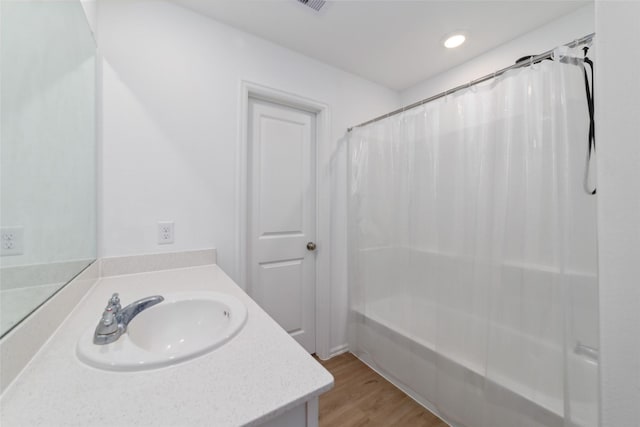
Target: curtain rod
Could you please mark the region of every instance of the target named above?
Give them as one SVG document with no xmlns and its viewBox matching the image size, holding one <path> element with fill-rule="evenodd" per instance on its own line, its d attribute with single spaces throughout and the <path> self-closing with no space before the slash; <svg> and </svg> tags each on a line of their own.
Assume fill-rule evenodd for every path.
<svg viewBox="0 0 640 427">
<path fill-rule="evenodd" d="M 387 118 L 411 109 L 425 104 L 448 95 L 494 78 L 501 75 L 510 70 L 520 68 L 545 59 L 551 58 L 555 49 L 553 49 L 538 55 L 534 56 L 527 60 L 521 61 L 497 71 L 453 88 L 403 107 L 372 119 L 351 127 L 346 130 L 350 133 L 354 128 L 364 126 Z M 589 42 L 595 37 L 595 32 L 563 45 L 569 47 L 575 47 Z"/>
</svg>

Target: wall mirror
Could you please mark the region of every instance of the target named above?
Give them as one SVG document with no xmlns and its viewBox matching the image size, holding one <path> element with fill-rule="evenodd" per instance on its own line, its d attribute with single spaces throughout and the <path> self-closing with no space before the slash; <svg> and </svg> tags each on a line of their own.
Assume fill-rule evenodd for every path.
<svg viewBox="0 0 640 427">
<path fill-rule="evenodd" d="M 95 260 L 96 256 L 96 212 L 95 41 L 80 1 L 3 1 L 0 6 L 0 117 L 0 244 L 0 335 L 4 335 Z"/>
</svg>

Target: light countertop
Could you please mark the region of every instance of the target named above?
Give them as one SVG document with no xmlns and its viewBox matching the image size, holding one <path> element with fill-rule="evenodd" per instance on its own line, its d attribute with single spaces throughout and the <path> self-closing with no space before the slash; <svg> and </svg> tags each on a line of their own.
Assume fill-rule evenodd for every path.
<svg viewBox="0 0 640 427">
<path fill-rule="evenodd" d="M 101 278 L 98 282 L 0 398 L 0 420 L 3 427 L 22 426 L 93 425 L 222 426 L 257 425 L 275 417 L 330 389 L 334 378 L 283 330 L 216 265 L 204 266 Z M 112 372 L 92 368 L 79 361 L 75 353 L 78 339 L 88 328 L 93 329 L 108 299 L 113 292 L 119 292 L 123 306 L 137 299 L 151 295 L 188 290 L 209 290 L 232 294 L 244 302 L 248 309 L 248 320 L 242 330 L 225 345 L 207 354 L 175 366 L 142 372 Z"/>
</svg>

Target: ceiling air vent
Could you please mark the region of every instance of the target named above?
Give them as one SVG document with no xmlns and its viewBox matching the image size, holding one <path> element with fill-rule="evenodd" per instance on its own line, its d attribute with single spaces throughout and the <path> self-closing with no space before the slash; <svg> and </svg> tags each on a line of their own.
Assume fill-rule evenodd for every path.
<svg viewBox="0 0 640 427">
<path fill-rule="evenodd" d="M 326 1 L 324 0 L 296 0 L 299 2 L 317 11 L 319 11 L 324 5 Z"/>
</svg>

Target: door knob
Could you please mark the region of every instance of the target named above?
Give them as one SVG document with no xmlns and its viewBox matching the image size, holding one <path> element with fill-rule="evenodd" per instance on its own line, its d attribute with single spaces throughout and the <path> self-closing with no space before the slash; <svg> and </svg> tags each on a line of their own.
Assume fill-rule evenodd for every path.
<svg viewBox="0 0 640 427">
<path fill-rule="evenodd" d="M 307 250 L 312 251 L 314 251 L 316 248 L 316 244 L 313 242 L 308 242 L 306 246 Z"/>
</svg>

